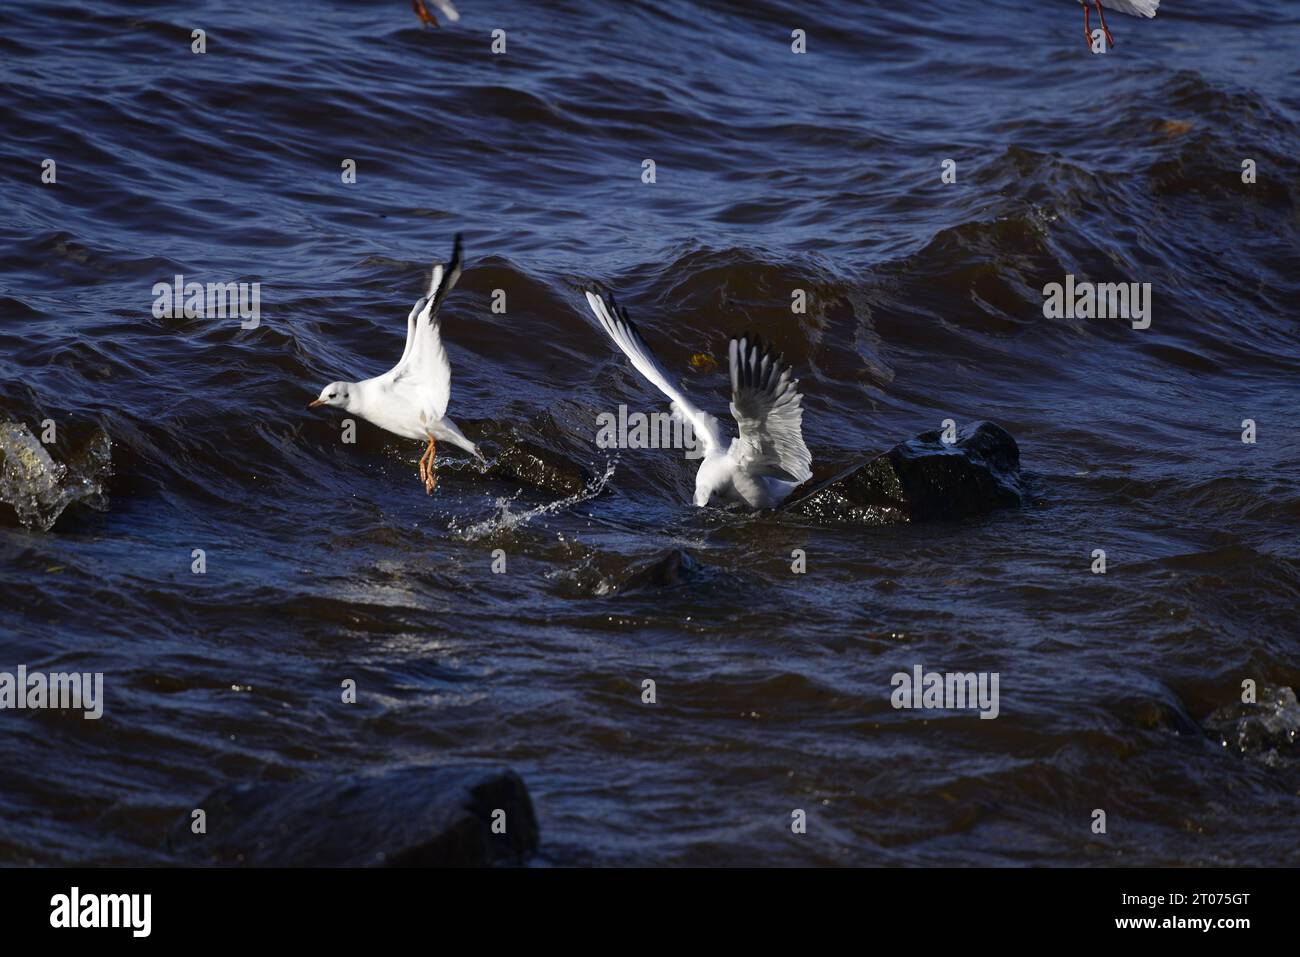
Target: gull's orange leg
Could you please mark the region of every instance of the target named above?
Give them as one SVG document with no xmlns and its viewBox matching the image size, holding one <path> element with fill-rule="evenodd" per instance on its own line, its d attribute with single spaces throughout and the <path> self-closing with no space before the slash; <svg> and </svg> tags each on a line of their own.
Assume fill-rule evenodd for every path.
<svg viewBox="0 0 1300 957">
<path fill-rule="evenodd" d="M 432 24 L 435 28 L 439 25 L 436 19 L 427 8 L 422 0 L 412 0 L 412 6 L 413 10 L 419 17 L 423 27 Z"/>
<path fill-rule="evenodd" d="M 1090 28 L 1090 9 L 1085 0 L 1083 1 L 1083 6 L 1085 17 L 1085 37 L 1087 46 L 1091 51 L 1092 40 Z"/>
<path fill-rule="evenodd" d="M 1101 20 L 1101 25 L 1109 45 L 1113 48 L 1115 43 L 1106 23 L 1100 0 L 1094 0 L 1098 14 Z"/>
<path fill-rule="evenodd" d="M 429 446 L 426 452 L 427 464 L 424 476 L 425 480 L 426 494 L 431 494 L 436 485 L 436 476 L 434 470 L 434 463 L 436 455 L 436 444 L 434 438 L 430 435 L 429 442 Z"/>
<path fill-rule="evenodd" d="M 427 483 L 429 471 L 431 470 L 429 463 L 431 454 L 433 450 L 433 440 L 430 438 L 430 446 L 426 449 L 421 458 L 419 464 L 419 476 L 421 481 Z"/>
</svg>

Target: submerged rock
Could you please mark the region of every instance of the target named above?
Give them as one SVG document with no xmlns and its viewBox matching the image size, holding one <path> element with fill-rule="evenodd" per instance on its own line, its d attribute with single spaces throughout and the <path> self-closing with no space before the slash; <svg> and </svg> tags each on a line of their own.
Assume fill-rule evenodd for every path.
<svg viewBox="0 0 1300 957">
<path fill-rule="evenodd" d="M 1201 733 L 1201 728 L 1186 710 L 1182 702 L 1176 699 L 1170 700 L 1154 700 L 1141 703 L 1138 707 L 1134 716 L 1137 724 L 1144 729 L 1157 730 L 1183 735 L 1195 735 Z"/>
<path fill-rule="evenodd" d="M 1019 505 L 1022 500 L 1018 446 L 1009 432 L 990 422 L 981 422 L 961 428 L 953 445 L 942 442 L 940 430 L 926 432 L 862 464 L 858 464 L 820 482 L 814 479 L 795 491 L 780 508 L 793 513 L 834 522 L 873 525 L 962 518 L 999 508 Z"/>
<path fill-rule="evenodd" d="M 103 431 L 97 430 L 83 448 L 65 464 L 55 461 L 41 442 L 22 423 L 2 422 L 0 426 L 0 515 L 9 510 L 23 526 L 48 531 L 71 503 L 82 502 L 101 511 L 107 508 L 103 484 L 111 475 L 111 442 Z"/>
<path fill-rule="evenodd" d="M 673 549 L 637 567 L 618 586 L 619 591 L 625 593 L 646 588 L 664 588 L 677 586 L 697 579 L 703 574 L 703 567 L 699 561 L 682 549 Z"/>
<path fill-rule="evenodd" d="M 445 767 L 415 767 L 362 776 L 297 783 L 267 782 L 226 786 L 211 793 L 200 804 L 206 815 L 206 834 L 194 834 L 189 813 L 176 823 L 167 840 L 167 849 L 187 862 L 219 865 L 297 867 L 422 866 L 483 866 L 520 864 L 538 848 L 538 826 L 528 793 L 518 774 L 504 768 L 482 764 Z M 504 821 L 505 833 L 493 833 L 493 820 Z"/>
<path fill-rule="evenodd" d="M 1261 685 L 1258 690 L 1257 703 L 1238 703 L 1218 708 L 1205 719 L 1204 728 L 1209 735 L 1219 741 L 1222 746 L 1271 766 L 1276 765 L 1282 760 L 1300 759 L 1300 705 L 1292 688 L 1284 686 Z"/>
</svg>

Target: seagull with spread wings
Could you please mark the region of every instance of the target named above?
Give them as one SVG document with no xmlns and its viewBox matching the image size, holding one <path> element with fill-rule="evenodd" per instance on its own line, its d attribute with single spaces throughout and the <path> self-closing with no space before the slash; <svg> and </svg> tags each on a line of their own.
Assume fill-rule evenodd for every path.
<svg viewBox="0 0 1300 957">
<path fill-rule="evenodd" d="M 440 263 L 434 265 L 427 294 L 418 300 L 408 315 L 406 344 L 401 358 L 394 367 L 382 375 L 357 382 L 334 382 L 325 387 L 309 407 L 328 406 L 339 407 L 399 436 L 429 442 L 419 464 L 419 476 L 429 495 L 435 486 L 434 462 L 437 440 L 450 442 L 484 461 L 482 453 L 445 414 L 451 392 L 451 369 L 447 353 L 441 339 L 439 309 L 461 275 L 462 255 L 461 235 L 456 234 L 451 262 L 445 267 Z"/>
<path fill-rule="evenodd" d="M 601 326 L 641 374 L 669 398 L 675 415 L 681 415 L 691 426 L 704 454 L 696 476 L 694 504 L 702 508 L 711 504 L 737 504 L 756 510 L 776 506 L 811 475 L 811 456 L 802 438 L 802 399 L 790 366 L 781 356 L 756 337 L 732 338 L 729 347 L 732 395 L 730 408 L 739 428 L 739 435 L 727 444 L 718 419 L 695 406 L 667 376 L 626 311 L 606 291 L 588 290 L 585 298 Z"/>
</svg>

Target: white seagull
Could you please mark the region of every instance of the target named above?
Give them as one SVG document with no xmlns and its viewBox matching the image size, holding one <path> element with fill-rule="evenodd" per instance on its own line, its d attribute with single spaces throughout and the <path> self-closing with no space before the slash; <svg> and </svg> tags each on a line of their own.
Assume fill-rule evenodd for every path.
<svg viewBox="0 0 1300 957">
<path fill-rule="evenodd" d="M 1092 0 L 1101 20 L 1101 26 L 1107 41 L 1112 47 L 1116 44 L 1106 24 L 1102 6 L 1131 15 L 1152 18 L 1156 16 L 1160 0 Z M 1087 44 L 1091 48 L 1092 41 L 1089 0 L 1077 0 L 1083 7 L 1085 16 L 1084 25 Z"/>
<path fill-rule="evenodd" d="M 419 473 L 429 495 L 435 486 L 434 463 L 437 439 L 449 442 L 485 461 L 481 452 L 445 414 L 451 391 L 451 367 L 440 336 L 439 308 L 460 277 L 462 261 L 461 235 L 456 234 L 451 262 L 445 270 L 441 263 L 434 264 L 427 295 L 418 300 L 408 315 L 406 343 L 402 356 L 394 367 L 382 375 L 357 382 L 332 382 L 307 407 L 328 406 L 339 407 L 399 436 L 428 442 L 428 447 L 420 460 Z"/>
<path fill-rule="evenodd" d="M 811 476 L 811 457 L 801 434 L 802 413 L 801 398 L 790 364 L 756 337 L 732 338 L 729 347 L 732 394 L 730 409 L 739 427 L 739 436 L 726 444 L 718 419 L 695 406 L 670 381 L 625 310 L 607 292 L 588 290 L 585 294 L 590 307 L 604 329 L 640 373 L 670 399 L 674 413 L 687 419 L 705 454 L 696 475 L 694 504 L 702 508 L 717 500 L 722 504 L 738 504 L 754 509 L 771 508 L 785 499 L 792 490 Z"/>
</svg>

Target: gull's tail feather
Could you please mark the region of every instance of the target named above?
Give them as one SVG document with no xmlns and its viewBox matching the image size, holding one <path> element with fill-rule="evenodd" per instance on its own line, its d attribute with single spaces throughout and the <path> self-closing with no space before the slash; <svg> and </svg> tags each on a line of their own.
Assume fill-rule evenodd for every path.
<svg viewBox="0 0 1300 957">
<path fill-rule="evenodd" d="M 412 8 L 421 21 L 422 25 L 433 25 L 436 29 L 439 25 L 437 18 L 426 7 L 423 0 L 412 0 Z M 451 22 L 457 22 L 460 18 L 460 14 L 449 0 L 428 0 Z"/>
<path fill-rule="evenodd" d="M 458 447 L 471 454 L 481 462 L 486 464 L 487 459 L 475 443 L 468 438 L 464 434 L 454 421 L 445 416 L 437 423 L 435 431 L 437 438 L 441 441 L 445 441 Z"/>
<path fill-rule="evenodd" d="M 435 6 L 447 17 L 450 22 L 457 22 L 460 18 L 460 14 L 449 0 L 432 0 Z"/>
</svg>

